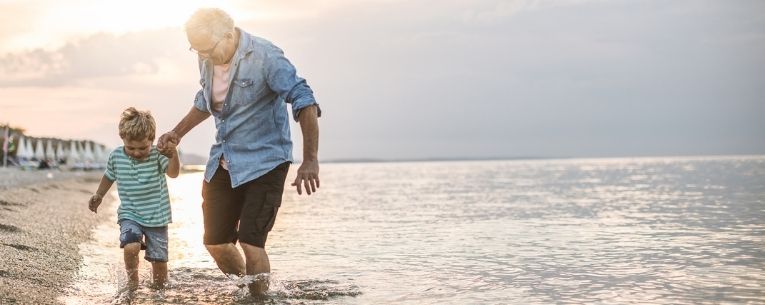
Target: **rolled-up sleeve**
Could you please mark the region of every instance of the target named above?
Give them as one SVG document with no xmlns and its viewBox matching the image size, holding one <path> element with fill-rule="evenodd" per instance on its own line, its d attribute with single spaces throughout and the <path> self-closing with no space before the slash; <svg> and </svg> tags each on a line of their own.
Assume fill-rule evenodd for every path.
<svg viewBox="0 0 765 305">
<path fill-rule="evenodd" d="M 194 100 L 194 107 L 203 112 L 210 113 L 207 107 L 207 103 L 204 96 L 204 80 L 203 71 L 205 64 L 203 58 L 199 57 L 198 62 L 198 67 L 200 74 L 200 79 L 199 83 L 202 88 L 196 93 Z"/>
<path fill-rule="evenodd" d="M 194 99 L 194 107 L 203 112 L 208 113 L 210 113 L 209 112 L 206 106 L 207 103 L 206 103 L 203 92 L 203 89 L 200 89 L 196 94 L 196 95 Z"/>
<path fill-rule="evenodd" d="M 296 122 L 299 118 L 300 110 L 311 105 L 316 105 L 318 116 L 321 116 L 321 110 L 314 97 L 312 90 L 304 79 L 298 76 L 295 68 L 284 55 L 282 50 L 277 47 L 273 46 L 267 52 L 264 64 L 268 85 L 270 89 L 277 93 L 281 99 L 292 105 L 293 118 Z"/>
</svg>

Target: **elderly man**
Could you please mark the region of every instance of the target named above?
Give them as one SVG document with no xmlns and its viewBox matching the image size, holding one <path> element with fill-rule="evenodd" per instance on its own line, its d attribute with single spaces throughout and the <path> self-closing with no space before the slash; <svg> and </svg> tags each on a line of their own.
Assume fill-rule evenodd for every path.
<svg viewBox="0 0 765 305">
<path fill-rule="evenodd" d="M 210 116 L 214 117 L 217 133 L 206 168 L 203 186 L 204 244 L 220 269 L 226 274 L 243 275 L 256 275 L 270 272 L 270 264 L 265 248 L 266 239 L 273 225 L 281 203 L 285 180 L 292 157 L 292 146 L 287 108 L 290 103 L 294 119 L 300 123 L 303 136 L 303 158 L 294 181 L 298 194 L 302 194 L 303 186 L 308 196 L 319 187 L 318 138 L 318 117 L 322 114 L 311 89 L 303 78 L 297 76 L 295 67 L 286 59 L 281 49 L 266 40 L 252 35 L 235 26 L 231 17 L 221 9 L 210 8 L 197 10 L 184 25 L 191 50 L 198 55 L 201 87 L 188 114 L 171 130 L 160 137 L 157 144 L 162 151 L 169 142 L 177 144 L 186 133 Z M 268 288 L 267 277 L 263 280 L 259 278 L 249 286 L 252 294 L 263 294 Z M 244 251 L 244 259 L 235 247 L 237 240 Z"/>
</svg>

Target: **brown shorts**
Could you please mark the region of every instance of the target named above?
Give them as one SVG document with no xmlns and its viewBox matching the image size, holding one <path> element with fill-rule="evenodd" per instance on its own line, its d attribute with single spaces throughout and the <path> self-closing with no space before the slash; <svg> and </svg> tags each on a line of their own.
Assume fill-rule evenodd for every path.
<svg viewBox="0 0 765 305">
<path fill-rule="evenodd" d="M 241 242 L 263 248 L 269 232 L 273 227 L 278 210 L 281 204 L 283 189 L 290 163 L 286 161 L 261 177 L 234 188 L 231 187 L 229 172 L 221 167 L 219 167 L 209 183 L 204 181 L 202 190 L 203 202 L 202 206 L 204 219 L 204 245 L 214 245 Z"/>
</svg>

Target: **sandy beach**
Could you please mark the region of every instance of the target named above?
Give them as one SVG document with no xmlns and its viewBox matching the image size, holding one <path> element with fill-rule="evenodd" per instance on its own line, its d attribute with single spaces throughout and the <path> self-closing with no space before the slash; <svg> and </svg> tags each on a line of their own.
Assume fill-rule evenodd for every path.
<svg viewBox="0 0 765 305">
<path fill-rule="evenodd" d="M 57 304 L 56 298 L 64 291 L 75 275 L 82 259 L 78 253 L 78 245 L 90 237 L 92 228 L 98 223 L 109 218 L 105 213 L 93 214 L 87 208 L 87 201 L 95 189 L 100 178 L 101 172 L 22 171 L 14 169 L 0 169 L 0 304 Z"/>
</svg>

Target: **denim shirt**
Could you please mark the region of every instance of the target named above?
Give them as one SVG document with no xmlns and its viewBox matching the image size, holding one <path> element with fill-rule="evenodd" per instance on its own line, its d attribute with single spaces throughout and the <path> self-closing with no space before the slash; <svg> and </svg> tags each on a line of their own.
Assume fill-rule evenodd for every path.
<svg viewBox="0 0 765 305">
<path fill-rule="evenodd" d="M 260 177 L 284 162 L 292 160 L 292 144 L 286 103 L 291 104 L 294 119 L 298 120 L 300 110 L 308 106 L 316 105 L 320 117 L 321 112 L 310 88 L 305 80 L 297 75 L 295 67 L 285 58 L 283 51 L 267 40 L 251 35 L 238 28 L 240 34 L 239 45 L 231 61 L 229 88 L 221 112 L 212 110 L 212 90 L 213 64 L 206 58 L 199 57 L 200 80 L 201 88 L 196 94 L 194 105 L 198 110 L 212 114 L 217 131 L 214 143 L 211 148 L 205 172 L 205 179 L 208 183 L 219 166 L 222 154 L 228 166 L 233 188 Z"/>
</svg>

